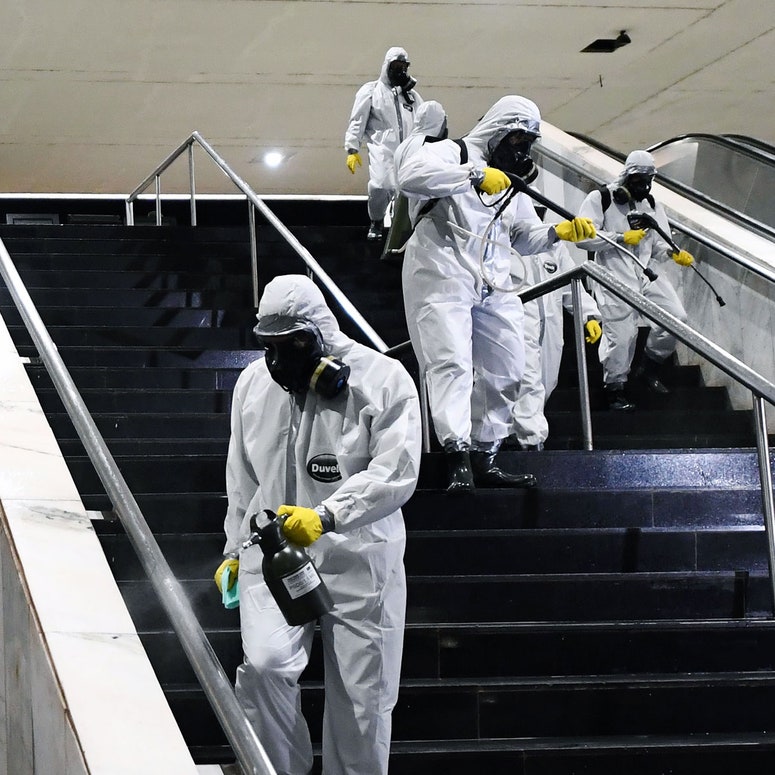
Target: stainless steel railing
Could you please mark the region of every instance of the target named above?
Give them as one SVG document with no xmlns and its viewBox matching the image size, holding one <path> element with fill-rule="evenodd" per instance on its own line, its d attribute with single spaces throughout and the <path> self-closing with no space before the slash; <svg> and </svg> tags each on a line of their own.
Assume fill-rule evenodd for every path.
<svg viewBox="0 0 775 775">
<path fill-rule="evenodd" d="M 224 160 L 198 132 L 194 131 L 189 138 L 180 145 L 145 178 L 126 198 L 126 220 L 128 225 L 134 225 L 134 202 L 151 184 L 155 183 L 156 225 L 162 225 L 161 196 L 161 174 L 184 153 L 188 152 L 191 224 L 197 224 L 196 203 L 195 170 L 193 151 L 195 145 L 201 147 L 223 172 L 247 198 L 251 251 L 254 306 L 258 307 L 259 293 L 255 211 L 259 210 L 266 219 L 288 243 L 305 263 L 310 273 L 324 285 L 340 307 L 378 351 L 383 352 L 389 348 L 310 253 L 244 180 L 235 173 Z"/>
<path fill-rule="evenodd" d="M 35 307 L 2 240 L 0 240 L 0 272 L 29 333 L 91 461 L 137 554 L 140 561 L 165 610 L 197 677 L 245 772 L 254 775 L 277 775 L 236 697 L 233 686 L 208 640 L 182 587 L 173 574 L 136 501 L 117 466 Z"/>
</svg>

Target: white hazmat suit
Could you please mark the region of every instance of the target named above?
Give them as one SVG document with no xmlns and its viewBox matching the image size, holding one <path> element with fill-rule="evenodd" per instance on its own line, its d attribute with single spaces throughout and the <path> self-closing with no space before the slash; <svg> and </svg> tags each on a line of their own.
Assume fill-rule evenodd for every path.
<svg viewBox="0 0 775 775">
<path fill-rule="evenodd" d="M 421 97 L 413 88 L 405 92 L 400 86 L 391 86 L 388 76 L 388 65 L 399 58 L 409 61 L 407 51 L 400 47 L 391 47 L 386 53 L 378 80 L 366 83 L 357 91 L 345 135 L 344 146 L 348 153 L 359 151 L 364 140 L 367 144 L 369 164 L 368 203 L 369 218 L 373 222 L 382 222 L 388 207 L 396 192 L 393 156 L 398 145 L 409 136 L 414 124 L 416 110 L 423 102 Z"/>
<path fill-rule="evenodd" d="M 323 726 L 323 770 L 329 775 L 379 775 L 387 772 L 392 712 L 398 693 L 406 598 L 404 565 L 405 531 L 400 508 L 415 490 L 420 458 L 419 404 L 414 384 L 401 364 L 349 339 L 341 332 L 319 289 L 307 277 L 291 275 L 275 278 L 267 285 L 258 309 L 259 322 L 267 315 L 293 316 L 313 323 L 319 330 L 327 353 L 345 362 L 352 369 L 346 389 L 334 398 L 323 398 L 311 390 L 303 394 L 285 392 L 272 378 L 262 357 L 246 368 L 235 386 L 226 478 L 228 497 L 225 555 L 240 551 L 239 588 L 244 661 L 237 671 L 236 693 L 279 775 L 307 775 L 313 760 L 309 731 L 301 713 L 298 680 L 309 659 L 315 625 L 288 626 L 261 575 L 262 548 L 240 549 L 249 534 L 249 517 L 287 503 L 312 508 L 322 505 L 333 518 L 335 527 L 306 548 L 334 600 L 334 609 L 320 619 L 325 669 L 325 702 Z"/>
<path fill-rule="evenodd" d="M 399 188 L 410 200 L 409 211 L 415 230 L 407 246 L 402 273 L 404 302 L 411 341 L 422 371 L 427 373 L 430 408 L 437 437 L 442 445 L 461 443 L 484 449 L 508 437 L 524 361 L 522 303 L 516 294 L 493 291 L 492 286 L 510 286 L 511 243 L 523 254 L 547 250 L 557 238 L 552 228 L 533 223 L 536 211 L 525 194 L 518 193 L 493 224 L 488 235 L 496 244 L 481 242 L 504 194 L 489 195 L 478 192 L 472 184 L 484 174 L 493 145 L 528 120 L 537 127 L 541 116 L 533 101 L 512 95 L 499 100 L 464 139 L 469 160 L 461 164 L 461 149 L 453 139 L 424 144 L 405 157 L 398 169 Z M 480 255 L 484 251 L 483 262 L 488 282 L 480 274 Z M 436 200 L 429 209 L 428 200 Z"/>
<path fill-rule="evenodd" d="M 596 283 L 592 289 L 603 319 L 603 331 L 599 351 L 605 386 L 627 383 L 636 346 L 638 327 L 645 324 L 651 327 L 644 349 L 644 356 L 653 362 L 661 363 L 675 351 L 676 340 L 670 333 L 646 319 L 625 302 Z M 687 321 L 687 314 L 668 277 L 667 270 L 671 268 L 673 250 L 653 228 L 637 245 L 625 245 L 642 263 L 657 273 L 657 280 L 650 281 L 639 266 L 628 256 L 600 239 L 592 239 L 579 243 L 579 247 L 596 253 L 595 259 L 598 264 L 612 273 L 619 280 L 683 322 Z M 631 174 L 650 169 L 655 171 L 653 157 L 647 151 L 633 151 L 629 155 L 617 180 L 607 186 L 612 195 L 609 206 L 604 210 L 601 191 L 596 190 L 589 193 L 580 207 L 579 215 L 592 220 L 598 232 L 623 245 L 623 233 L 632 229 L 626 215 L 633 211 L 643 212 L 655 218 L 665 233 L 670 233 L 669 223 L 663 207 L 650 196 L 635 201 L 617 202 L 613 194 Z"/>
<path fill-rule="evenodd" d="M 541 447 L 548 437 L 548 424 L 544 412 L 544 406 L 557 385 L 564 343 L 564 328 L 563 309 L 573 314 L 572 287 L 568 285 L 524 304 L 525 320 L 525 363 L 518 399 L 514 408 L 514 432 L 521 447 Z M 522 257 L 523 266 L 514 266 L 514 273 L 518 276 L 525 272 L 525 287 L 532 286 L 572 269 L 576 266 L 566 246 L 560 241 L 545 253 Z M 592 318 L 599 319 L 600 315 L 594 299 L 582 288 L 582 317 L 585 322 Z"/>
</svg>

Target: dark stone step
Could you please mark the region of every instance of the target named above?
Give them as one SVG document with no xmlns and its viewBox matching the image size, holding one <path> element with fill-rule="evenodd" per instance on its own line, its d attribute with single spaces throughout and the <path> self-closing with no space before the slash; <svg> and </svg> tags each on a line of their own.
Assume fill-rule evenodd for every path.
<svg viewBox="0 0 775 775">
<path fill-rule="evenodd" d="M 504 528 L 560 528 L 597 527 L 630 528 L 671 527 L 682 528 L 757 526 L 763 525 L 761 493 L 757 482 L 723 484 L 707 489 L 669 485 L 665 490 L 644 488 L 620 489 L 625 484 L 620 481 L 616 487 L 589 490 L 567 482 L 564 487 L 552 488 L 553 478 L 548 475 L 539 479 L 539 486 L 530 490 L 507 491 L 492 489 L 479 489 L 474 496 L 451 499 L 443 489 L 418 489 L 402 510 L 408 530 L 424 529 L 447 530 L 471 529 L 474 525 L 483 529 Z"/>
<path fill-rule="evenodd" d="M 403 682 L 393 714 L 393 739 L 397 741 L 459 740 L 573 737 L 578 739 L 660 735 L 743 735 L 752 731 L 775 734 L 771 707 L 775 694 L 773 679 L 759 675 L 747 682 L 738 674 L 732 674 L 726 679 L 688 679 L 684 682 L 624 681 L 619 685 L 602 682 L 597 686 L 591 681 L 567 685 L 544 684 L 510 685 L 506 682 L 490 686 L 443 683 L 430 685 Z M 219 726 L 208 722 L 212 712 L 203 700 L 203 693 L 199 688 L 167 686 L 164 692 L 186 739 L 195 734 L 197 744 L 215 744 L 223 740 Z M 302 707 L 308 720 L 313 741 L 321 741 L 323 687 L 306 685 L 302 691 Z M 724 713 L 716 712 L 719 707 L 726 708 Z"/>
<path fill-rule="evenodd" d="M 100 388 L 86 388 L 79 391 L 89 411 L 93 414 L 133 412 L 138 414 L 151 413 L 182 413 L 193 414 L 230 413 L 232 390 L 183 389 L 153 389 L 107 390 Z M 54 413 L 63 411 L 61 399 L 53 388 L 39 388 L 36 393 L 44 411 Z M 194 450 L 201 452 L 198 448 L 189 446 L 188 452 Z M 137 440 L 140 446 L 144 445 L 143 440 Z"/>
<path fill-rule="evenodd" d="M 570 574 L 519 575 L 476 577 L 408 577 L 407 621 L 414 623 L 470 623 L 562 621 L 589 622 L 614 620 L 739 618 L 772 614 L 771 589 L 768 577 L 757 574 L 746 575 L 727 572 L 690 573 Z M 163 610 L 150 606 L 155 597 L 148 581 L 119 581 L 119 586 L 138 630 L 168 629 L 169 624 Z M 229 619 L 212 580 L 190 579 L 183 584 L 204 628 L 228 627 Z"/>
<path fill-rule="evenodd" d="M 237 364 L 218 368 L 157 366 L 143 369 L 124 366 L 69 366 L 68 369 L 78 389 L 98 388 L 113 389 L 195 389 L 232 390 L 243 367 Z M 31 365 L 26 369 L 33 385 L 51 387 L 51 381 L 42 365 Z"/>
<path fill-rule="evenodd" d="M 28 288 L 29 295 L 36 306 L 54 306 L 66 303 L 74 306 L 103 307 L 197 308 L 221 308 L 226 307 L 245 308 L 251 306 L 252 292 L 247 286 L 243 288 L 225 289 L 180 290 L 158 289 L 114 289 L 100 290 L 97 295 L 96 289 L 76 288 Z M 0 289 L 0 306 L 12 306 L 13 302 L 7 290 L 3 285 Z"/>
<path fill-rule="evenodd" d="M 229 416 L 224 413 L 203 414 L 169 413 L 157 414 L 149 413 L 141 415 L 117 413 L 113 414 L 101 414 L 94 418 L 96 426 L 105 439 L 142 437 L 149 438 L 199 438 L 222 439 L 228 443 L 230 428 Z M 52 414 L 47 418 L 57 438 L 72 439 L 77 436 L 69 416 L 62 414 Z"/>
<path fill-rule="evenodd" d="M 48 326 L 47 331 L 59 349 L 74 347 L 140 347 L 148 349 L 175 347 L 198 348 L 212 350 L 249 350 L 255 348 L 255 340 L 248 328 L 229 328 L 137 327 L 125 326 L 121 327 L 107 326 Z M 15 326 L 7 326 L 17 349 L 33 347 L 33 341 L 26 328 Z"/>
<path fill-rule="evenodd" d="M 33 268 L 19 270 L 22 280 L 27 288 L 62 288 L 65 279 L 67 291 L 81 288 L 100 289 L 108 293 L 120 289 L 164 290 L 231 289 L 251 288 L 250 266 L 246 265 L 241 273 L 217 273 L 187 270 L 174 270 L 164 267 L 163 271 L 138 270 L 126 268 L 68 269 L 65 277 L 61 270 L 52 270 Z"/>
<path fill-rule="evenodd" d="M 732 620 L 574 623 L 512 623 L 497 625 L 458 625 L 410 624 L 406 627 L 401 675 L 403 679 L 445 680 L 452 679 L 489 679 L 495 676 L 530 677 L 539 680 L 549 677 L 645 675 L 650 673 L 679 674 L 730 672 L 771 672 L 775 666 L 775 621 L 736 619 Z M 174 633 L 168 630 L 143 630 L 139 634 L 157 673 L 169 684 L 194 683 L 194 673 Z M 227 674 L 232 678 L 242 658 L 239 628 L 209 630 L 207 636 Z M 303 676 L 303 681 L 322 681 L 324 672 L 321 644 L 316 630 L 310 662 Z"/>
<path fill-rule="evenodd" d="M 261 351 L 248 349 L 222 350 L 213 350 L 180 346 L 156 347 L 122 346 L 82 347 L 75 346 L 58 348 L 67 367 L 144 367 L 148 368 L 171 367 L 186 369 L 198 368 L 202 369 L 243 369 L 253 361 L 262 356 Z M 32 347 L 19 347 L 19 354 L 28 357 L 37 357 Z"/>
<path fill-rule="evenodd" d="M 38 312 L 43 322 L 47 327 L 58 326 L 114 326 L 176 328 L 180 327 L 211 328 L 252 328 L 255 322 L 255 314 L 251 311 L 234 311 L 226 309 L 187 308 L 124 308 L 102 307 L 74 308 L 68 305 L 48 307 L 38 307 Z M 22 324 L 21 317 L 15 307 L 2 309 L 2 316 L 8 326 Z"/>
<path fill-rule="evenodd" d="M 404 563 L 408 574 L 416 576 L 576 573 L 602 573 L 718 571 L 768 571 L 766 536 L 763 527 L 751 530 L 731 531 L 700 531 L 632 529 L 482 531 L 463 531 L 410 533 Z M 184 578 L 196 578 L 195 570 L 201 568 L 202 560 L 217 557 L 225 541 L 223 531 L 215 533 L 185 534 L 160 534 L 156 537 L 175 574 Z M 144 573 L 127 538 L 120 534 L 102 536 L 102 541 L 115 577 L 122 580 L 144 578 Z"/>
</svg>

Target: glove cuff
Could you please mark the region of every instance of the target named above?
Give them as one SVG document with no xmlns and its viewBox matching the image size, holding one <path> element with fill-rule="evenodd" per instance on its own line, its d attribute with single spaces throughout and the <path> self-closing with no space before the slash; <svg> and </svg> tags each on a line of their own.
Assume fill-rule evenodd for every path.
<svg viewBox="0 0 775 775">
<path fill-rule="evenodd" d="M 359 153 L 359 151 L 357 150 L 351 149 L 347 149 L 347 151 L 346 151 L 348 155 L 354 155 Z"/>
<path fill-rule="evenodd" d="M 484 168 L 478 168 L 472 167 L 469 173 L 469 178 L 474 186 L 478 186 L 484 181 L 485 175 Z"/>
<path fill-rule="evenodd" d="M 323 531 L 323 533 L 332 532 L 335 530 L 335 523 L 333 514 L 324 506 L 322 504 L 315 507 L 315 511 L 318 515 L 320 519 Z"/>
</svg>

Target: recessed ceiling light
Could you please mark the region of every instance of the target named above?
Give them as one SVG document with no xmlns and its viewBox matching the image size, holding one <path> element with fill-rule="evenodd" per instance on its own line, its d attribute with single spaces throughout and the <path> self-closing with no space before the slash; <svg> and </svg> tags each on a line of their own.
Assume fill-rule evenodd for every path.
<svg viewBox="0 0 775 775">
<path fill-rule="evenodd" d="M 284 158 L 283 154 L 277 151 L 272 151 L 266 153 L 263 158 L 265 164 L 270 167 L 278 167 L 282 162 Z"/>
</svg>

